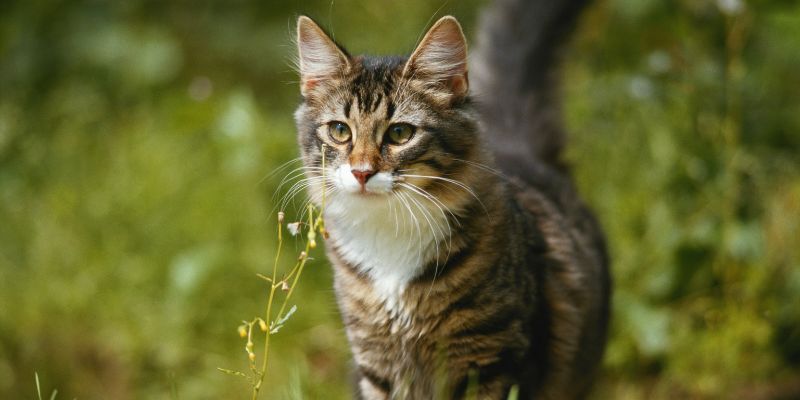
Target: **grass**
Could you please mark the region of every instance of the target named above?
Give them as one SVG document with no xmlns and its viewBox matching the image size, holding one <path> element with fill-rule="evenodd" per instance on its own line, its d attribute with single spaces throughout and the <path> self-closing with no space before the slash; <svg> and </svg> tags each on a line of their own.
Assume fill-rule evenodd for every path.
<svg viewBox="0 0 800 400">
<path fill-rule="evenodd" d="M 39 372 L 35 373 L 35 381 L 38 400 L 43 400 L 40 382 L 39 379 L 38 373 Z M 49 400 L 55 400 L 58 393 L 58 392 L 55 388 L 50 395 Z"/>
</svg>

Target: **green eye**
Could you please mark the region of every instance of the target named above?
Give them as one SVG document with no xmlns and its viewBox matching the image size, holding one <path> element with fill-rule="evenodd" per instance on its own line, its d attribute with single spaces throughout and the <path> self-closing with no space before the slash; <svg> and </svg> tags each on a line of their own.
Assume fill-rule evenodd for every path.
<svg viewBox="0 0 800 400">
<path fill-rule="evenodd" d="M 349 127 L 345 123 L 337 121 L 335 121 L 328 124 L 328 132 L 330 137 L 336 142 L 341 144 L 348 142 L 351 138 L 351 132 Z"/>
<path fill-rule="evenodd" d="M 416 128 L 410 124 L 400 123 L 392 124 L 388 129 L 386 133 L 387 138 L 390 143 L 399 145 L 403 144 L 407 142 L 412 138 Z"/>
</svg>

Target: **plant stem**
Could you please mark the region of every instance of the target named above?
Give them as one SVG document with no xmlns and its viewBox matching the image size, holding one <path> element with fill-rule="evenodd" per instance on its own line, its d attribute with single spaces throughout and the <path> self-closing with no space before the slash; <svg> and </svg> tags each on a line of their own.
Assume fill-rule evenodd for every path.
<svg viewBox="0 0 800 400">
<path fill-rule="evenodd" d="M 264 321 L 267 326 L 265 338 L 262 365 L 260 370 L 254 370 L 255 377 L 252 395 L 252 400 L 256 400 L 267 373 L 270 337 L 273 329 L 272 323 L 281 319 L 288 303 L 301 276 L 312 249 L 312 243 L 315 243 L 313 238 L 317 229 L 324 233 L 324 223 L 322 216 L 325 205 L 326 188 L 323 184 L 322 195 L 322 206 L 315 220 L 314 214 L 316 210 L 313 204 L 308 204 L 308 224 L 309 230 L 304 252 L 287 275 L 278 283 L 277 278 L 277 269 L 282 247 L 282 222 L 280 217 L 278 223 L 278 246 L 273 266 L 272 275 L 270 279 L 270 291 L 266 308 Z M 279 309 L 276 318 L 272 319 L 272 308 L 275 297 L 275 293 L 278 288 L 284 285 L 287 279 L 293 279 Z M 325 159 L 325 145 L 322 145 L 322 166 L 324 179 Z M 258 319 L 251 323 L 250 327 L 252 331 L 252 326 Z"/>
<path fill-rule="evenodd" d="M 271 320 L 271 314 L 275 291 L 278 286 L 276 283 L 277 269 L 282 247 L 282 225 L 281 221 L 278 221 L 278 246 L 275 257 L 271 279 L 270 290 L 265 316 L 265 320 L 268 326 L 265 335 L 263 358 L 261 369 L 258 374 L 256 383 L 253 387 L 252 400 L 256 400 L 261 386 L 266 375 L 268 362 L 270 334 L 271 327 L 269 325 Z"/>
<path fill-rule="evenodd" d="M 308 259 L 308 255 L 311 249 L 310 245 L 310 241 L 307 241 L 305 247 L 304 251 L 306 255 L 299 261 L 299 267 L 296 273 L 277 315 L 279 319 L 282 316 L 289 299 L 293 293 L 296 286 L 303 271 L 305 265 Z M 309 224 L 314 230 L 313 217 L 314 209 L 313 205 L 309 205 Z"/>
</svg>

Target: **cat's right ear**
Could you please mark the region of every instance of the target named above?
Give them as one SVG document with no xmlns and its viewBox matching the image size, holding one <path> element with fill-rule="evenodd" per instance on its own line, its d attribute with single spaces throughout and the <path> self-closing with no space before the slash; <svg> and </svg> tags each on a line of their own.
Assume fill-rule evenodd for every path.
<svg viewBox="0 0 800 400">
<path fill-rule="evenodd" d="M 306 16 L 299 16 L 297 24 L 297 42 L 299 58 L 299 66 L 301 81 L 301 94 L 304 96 L 322 81 L 339 75 L 351 65 L 349 57 L 312 19 Z"/>
</svg>

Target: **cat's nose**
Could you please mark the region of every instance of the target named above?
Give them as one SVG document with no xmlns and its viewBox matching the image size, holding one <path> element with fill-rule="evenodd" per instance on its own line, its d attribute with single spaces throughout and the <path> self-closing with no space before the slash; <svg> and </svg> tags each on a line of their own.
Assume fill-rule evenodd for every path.
<svg viewBox="0 0 800 400">
<path fill-rule="evenodd" d="M 369 178 L 375 174 L 375 171 L 370 169 L 352 169 L 351 172 L 357 180 L 362 187 L 365 187 L 366 183 L 369 179 Z"/>
</svg>

